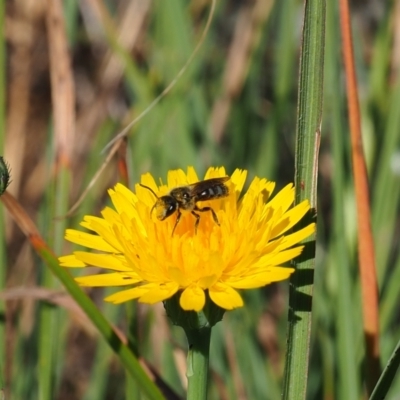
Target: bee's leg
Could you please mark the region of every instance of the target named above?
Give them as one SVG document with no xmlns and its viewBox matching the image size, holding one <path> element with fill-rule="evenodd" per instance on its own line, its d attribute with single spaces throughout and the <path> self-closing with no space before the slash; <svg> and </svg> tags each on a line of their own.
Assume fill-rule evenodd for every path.
<svg viewBox="0 0 400 400">
<path fill-rule="evenodd" d="M 195 219 L 196 217 L 195 228 L 195 234 L 197 234 L 197 228 L 199 224 L 200 220 L 200 216 L 193 211 L 192 210 L 191 214 L 194 215 Z M 197 211 L 197 208 L 196 209 Z"/>
<path fill-rule="evenodd" d="M 177 213 L 177 217 L 173 230 L 171 234 L 171 238 L 172 237 L 176 228 L 176 227 L 178 224 L 180 220 L 182 214 L 178 208 Z"/>
<path fill-rule="evenodd" d="M 214 210 L 210 207 L 206 207 L 200 208 L 196 207 L 195 210 L 198 211 L 203 212 L 210 211 L 212 214 L 213 219 L 218 226 L 220 226 L 220 224 L 218 220 L 217 216 Z M 193 212 L 192 213 L 193 215 Z"/>
</svg>

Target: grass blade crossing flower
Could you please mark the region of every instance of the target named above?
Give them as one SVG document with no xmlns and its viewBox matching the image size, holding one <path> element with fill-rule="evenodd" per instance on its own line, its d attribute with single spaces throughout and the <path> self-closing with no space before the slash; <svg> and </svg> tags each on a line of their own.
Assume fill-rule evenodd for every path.
<svg viewBox="0 0 400 400">
<path fill-rule="evenodd" d="M 194 184 L 199 180 L 193 168 L 189 167 L 187 173 L 182 170 L 169 171 L 167 183 L 158 186 L 150 174 L 142 175 L 141 184 L 136 185 L 134 193 L 120 183 L 108 191 L 115 208 L 106 207 L 102 212 L 102 217 L 85 216 L 81 225 L 92 232 L 88 233 L 70 229 L 66 230 L 66 239 L 98 252 L 76 251 L 71 255 L 60 257 L 61 265 L 67 267 L 99 267 L 111 272 L 75 278 L 81 286 L 131 286 L 104 299 L 116 303 L 137 299 L 142 302 L 151 304 L 168 299 L 180 291 L 180 306 L 185 310 L 201 311 L 204 307 L 207 291 L 211 300 L 221 308 L 228 310 L 243 306 L 243 301 L 238 290 L 256 288 L 288 278 L 295 269 L 282 266 L 299 255 L 303 248 L 299 243 L 315 231 L 315 223 L 295 232 L 290 231 L 311 207 L 307 200 L 291 208 L 294 201 L 294 188 L 290 183 L 271 199 L 275 184 L 264 179 L 254 178 L 245 194 L 241 196 L 247 173 L 237 169 L 225 183 L 230 191 L 227 196 L 198 203 L 201 208 L 210 207 L 214 212 L 201 212 L 197 229 L 195 216 L 184 209 L 178 225 L 175 214 L 161 222 L 151 211 L 158 198 L 169 193 L 174 188 Z M 204 179 L 221 178 L 226 176 L 224 168 L 209 168 Z"/>
</svg>

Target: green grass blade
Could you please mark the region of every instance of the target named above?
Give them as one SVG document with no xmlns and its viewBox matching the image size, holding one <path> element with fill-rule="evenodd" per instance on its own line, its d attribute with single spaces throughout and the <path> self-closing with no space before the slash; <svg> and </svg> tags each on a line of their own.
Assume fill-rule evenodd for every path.
<svg viewBox="0 0 400 400">
<path fill-rule="evenodd" d="M 394 160 L 396 148 L 398 148 L 400 140 L 400 114 L 399 110 L 400 94 L 400 80 L 398 80 L 390 96 L 391 99 L 389 109 L 385 132 L 383 139 L 381 153 L 378 162 L 376 184 L 373 191 L 372 202 L 373 206 L 372 219 L 375 238 L 383 238 L 376 247 L 376 255 L 378 275 L 378 281 L 381 287 L 387 271 L 393 236 L 395 229 L 400 193 L 399 177 L 394 168 L 391 161 Z"/>
<path fill-rule="evenodd" d="M 321 122 L 322 106 L 325 29 L 325 1 L 311 0 L 305 2 L 305 8 L 301 60 L 300 65 L 298 110 L 297 121 L 296 171 L 295 178 L 297 203 L 308 198 L 314 211 L 316 207 L 316 181 L 317 177 L 316 162 L 318 155 L 319 134 Z M 289 313 L 288 348 L 286 359 L 283 394 L 283 399 L 305 399 L 307 385 L 311 320 L 311 310 L 315 248 L 315 235 L 306 241 L 303 253 L 296 262 L 297 271 L 291 280 L 289 303 L 290 308 Z M 314 216 L 310 215 L 301 222 L 308 225 Z"/>
<path fill-rule="evenodd" d="M 107 387 L 109 383 L 110 365 L 114 357 L 114 355 L 104 341 L 98 340 L 96 348 L 96 353 L 91 374 L 91 378 L 88 387 L 82 400 L 90 400 L 94 399 L 99 400 L 107 399 Z M 106 315 L 108 319 L 112 321 L 116 320 L 120 310 L 112 304 L 106 303 L 102 311 L 104 315 Z M 128 399 L 129 394 L 126 392 L 124 398 Z M 128 376 L 133 380 L 127 372 L 127 378 Z M 123 387 L 121 386 L 121 390 L 123 393 Z M 138 385 L 136 385 L 136 389 L 138 390 Z"/>
<path fill-rule="evenodd" d="M 390 388 L 399 367 L 400 363 L 400 340 L 396 346 L 396 347 L 383 372 L 379 379 L 379 380 L 370 397 L 370 400 L 380 400 L 385 398 L 387 393 Z"/>
<path fill-rule="evenodd" d="M 79 30 L 78 29 L 78 21 L 79 23 L 78 14 L 78 0 L 67 0 L 63 2 L 66 27 L 67 37 L 70 45 L 74 45 L 76 43 Z"/>
<path fill-rule="evenodd" d="M 397 317 L 398 307 L 400 300 L 399 284 L 400 280 L 400 255 L 398 255 L 397 260 L 394 264 L 393 268 L 390 272 L 390 278 L 388 282 L 387 286 L 383 292 L 382 297 L 380 304 L 381 308 L 380 314 L 381 332 L 385 333 L 390 331 L 390 327 L 391 325 Z"/>
<path fill-rule="evenodd" d="M 387 93 L 389 80 L 387 78 L 387 74 L 391 64 L 393 40 L 393 28 L 390 21 L 396 11 L 395 8 L 395 2 L 387 2 L 384 16 L 382 19 L 374 42 L 370 72 L 370 85 L 371 99 L 376 112 L 380 113 L 382 117 L 386 117 L 386 110 L 389 103 Z"/>
<path fill-rule="evenodd" d="M 62 325 L 62 318 L 63 310 L 57 308 L 52 305 L 44 303 L 39 303 L 39 312 L 38 356 L 41 367 L 38 372 L 38 398 L 42 400 L 51 399 L 54 397 L 55 388 L 57 384 L 58 373 L 61 369 L 63 357 L 61 357 L 64 346 L 64 342 L 61 337 Z M 55 216 L 65 215 L 67 211 L 67 207 L 69 182 L 69 173 L 63 168 L 57 176 L 57 181 L 53 184 L 49 185 L 40 215 L 41 223 L 41 230 L 46 233 L 46 238 L 56 253 L 60 253 L 63 241 L 63 233 L 65 230 L 66 219 L 59 221 L 54 225 L 52 222 Z M 41 271 L 40 285 L 46 288 L 59 288 L 59 284 L 52 273 L 50 269 L 46 268 Z M 55 196 L 55 186 L 57 184 L 62 188 L 57 196 Z M 52 158 L 55 155 L 52 153 L 48 155 Z"/>
</svg>

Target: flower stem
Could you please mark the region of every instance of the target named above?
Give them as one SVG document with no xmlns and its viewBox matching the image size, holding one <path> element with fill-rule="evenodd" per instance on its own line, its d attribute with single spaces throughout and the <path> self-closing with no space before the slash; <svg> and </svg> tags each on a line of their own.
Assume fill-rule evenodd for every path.
<svg viewBox="0 0 400 400">
<path fill-rule="evenodd" d="M 208 367 L 209 365 L 209 352 L 211 333 L 211 327 L 205 327 L 198 329 L 184 329 L 188 340 L 189 348 L 187 359 L 187 373 L 188 383 L 187 400 L 203 400 L 207 398 Z"/>
<path fill-rule="evenodd" d="M 188 383 L 187 400 L 203 400 L 207 398 L 208 367 L 209 365 L 209 351 L 212 327 L 218 322 L 222 320 L 225 310 L 213 303 L 206 292 L 205 305 L 201 311 L 187 311 L 182 309 L 180 303 L 180 293 L 177 293 L 163 303 L 168 316 L 174 325 L 181 326 L 184 330 L 188 340 L 189 350 L 187 358 L 187 373 Z"/>
</svg>

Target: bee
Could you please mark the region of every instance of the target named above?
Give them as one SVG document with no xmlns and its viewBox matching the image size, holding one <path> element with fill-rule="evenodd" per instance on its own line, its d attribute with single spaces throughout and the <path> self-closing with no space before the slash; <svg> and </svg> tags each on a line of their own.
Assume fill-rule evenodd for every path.
<svg viewBox="0 0 400 400">
<path fill-rule="evenodd" d="M 230 178 L 227 176 L 224 177 L 207 179 L 196 183 L 185 186 L 177 187 L 173 189 L 166 195 L 159 197 L 150 187 L 140 184 L 143 187 L 152 192 L 157 199 L 151 210 L 150 215 L 156 210 L 156 215 L 158 220 L 162 221 L 176 213 L 177 215 L 176 221 L 171 236 L 173 234 L 181 218 L 182 214 L 181 210 L 190 211 L 192 215 L 196 218 L 195 225 L 195 233 L 200 222 L 200 216 L 197 212 L 211 212 L 214 222 L 220 226 L 216 213 L 212 208 L 207 206 L 200 208 L 196 203 L 200 201 L 207 201 L 229 196 L 229 188 L 224 184 Z"/>
</svg>

